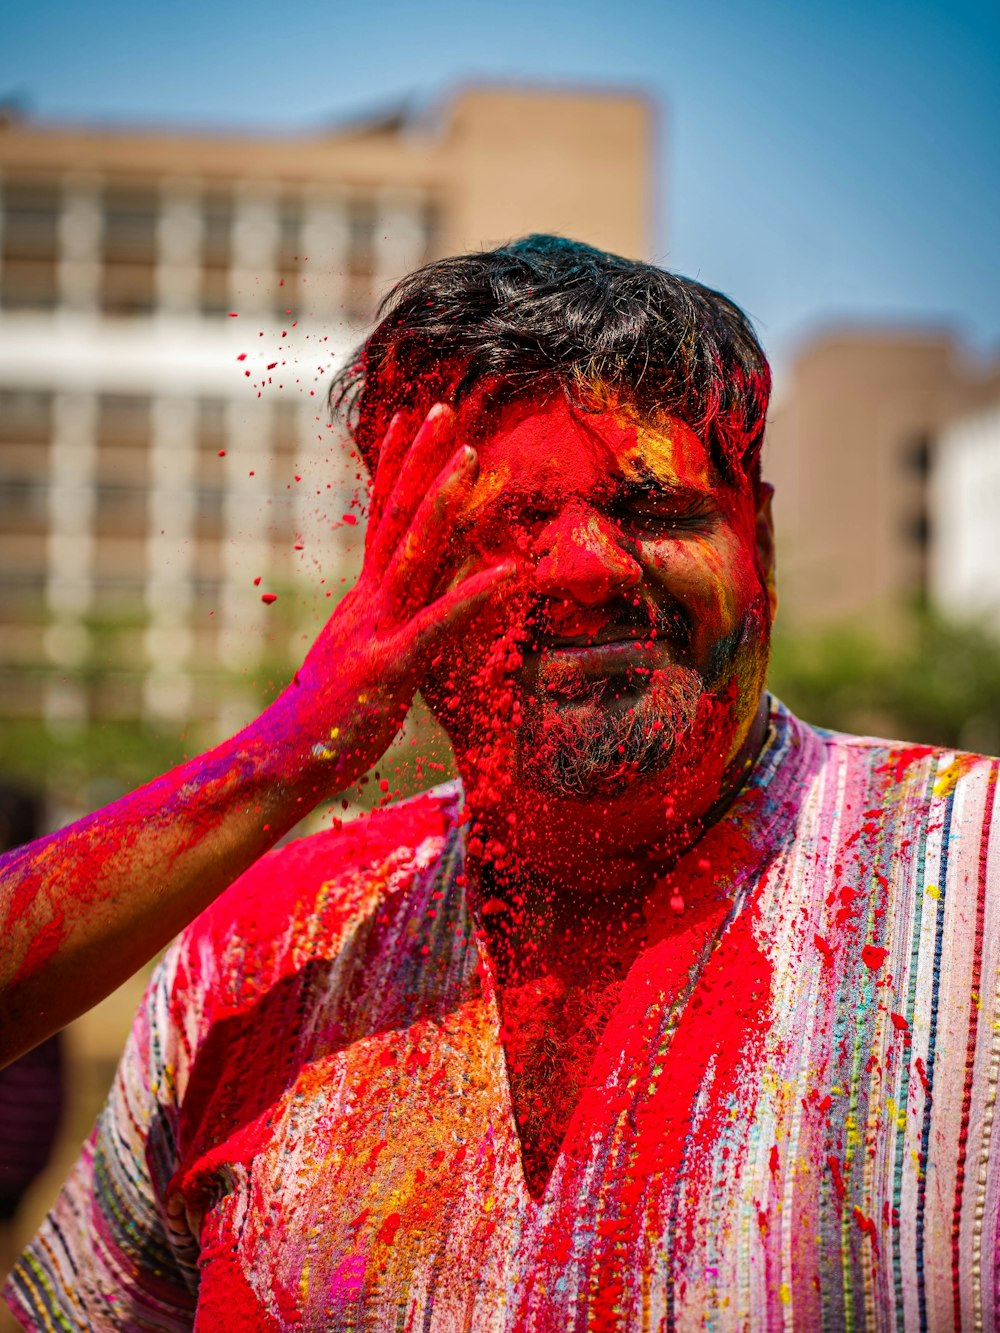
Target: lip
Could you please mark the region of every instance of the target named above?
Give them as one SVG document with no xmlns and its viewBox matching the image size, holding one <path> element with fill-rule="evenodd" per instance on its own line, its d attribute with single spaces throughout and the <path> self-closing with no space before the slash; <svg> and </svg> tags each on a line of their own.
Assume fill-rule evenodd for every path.
<svg viewBox="0 0 1000 1333">
<path fill-rule="evenodd" d="M 573 649 L 586 649 L 596 647 L 623 645 L 639 645 L 645 647 L 655 645 L 658 640 L 650 637 L 648 633 L 641 634 L 599 633 L 592 635 L 561 636 L 557 635 L 545 636 L 541 643 L 541 651 Z"/>
<path fill-rule="evenodd" d="M 663 645 L 661 641 L 645 639 L 630 638 L 626 639 L 605 639 L 583 640 L 575 642 L 559 641 L 552 641 L 544 643 L 541 648 L 542 654 L 547 656 L 554 653 L 568 653 L 572 654 L 592 652 L 614 652 L 629 651 L 650 652 Z"/>
<path fill-rule="evenodd" d="M 662 653 L 667 646 L 664 641 L 632 638 L 619 638 L 585 642 L 547 641 L 534 656 L 543 662 L 573 664 L 585 670 L 600 673 L 613 670 L 617 667 L 645 665 L 653 654 Z"/>
<path fill-rule="evenodd" d="M 566 616 L 543 605 L 527 621 L 528 641 L 522 650 L 525 655 L 559 653 L 608 647 L 623 650 L 636 646 L 648 652 L 666 648 L 683 655 L 690 649 L 691 634 L 688 619 L 679 609 L 647 607 L 638 615 L 622 614 L 615 616 L 606 614 L 609 608 L 581 608 Z"/>
<path fill-rule="evenodd" d="M 527 651 L 525 655 L 546 656 L 554 654 L 571 654 L 605 649 L 615 651 L 639 650 L 646 653 L 667 647 L 670 639 L 661 631 L 653 631 L 648 625 L 641 628 L 625 627 L 610 627 L 590 633 L 566 634 L 549 633 L 540 635 Z"/>
</svg>

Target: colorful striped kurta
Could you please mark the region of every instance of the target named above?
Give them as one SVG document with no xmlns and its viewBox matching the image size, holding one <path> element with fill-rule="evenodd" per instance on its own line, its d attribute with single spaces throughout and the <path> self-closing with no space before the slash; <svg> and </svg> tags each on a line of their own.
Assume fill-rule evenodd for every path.
<svg viewBox="0 0 1000 1333">
<path fill-rule="evenodd" d="M 234 1330 L 967 1329 L 1000 1327 L 1000 1144 L 994 1143 L 1000 1035 L 1000 815 L 996 760 L 815 731 L 775 705 L 768 742 L 743 792 L 675 872 L 686 898 L 721 892 L 729 903 L 724 923 L 687 977 L 672 978 L 652 944 L 629 972 L 544 1194 L 534 1198 L 525 1186 L 492 978 L 466 909 L 461 791 L 451 786 L 266 856 L 184 934 L 160 966 L 137 1018 L 107 1107 L 58 1203 L 11 1279 L 7 1298 L 28 1327 Z"/>
</svg>

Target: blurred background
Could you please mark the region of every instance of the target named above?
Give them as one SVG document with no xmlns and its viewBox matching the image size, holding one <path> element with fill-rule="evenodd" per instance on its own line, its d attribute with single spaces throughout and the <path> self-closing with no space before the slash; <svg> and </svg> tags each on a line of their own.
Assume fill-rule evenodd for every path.
<svg viewBox="0 0 1000 1333">
<path fill-rule="evenodd" d="M 684 272 L 728 293 L 753 317 L 777 372 L 764 472 L 776 484 L 781 606 L 771 685 L 811 722 L 995 752 L 1000 736 L 1000 14 L 987 3 L 784 3 L 513 0 L 464 4 L 179 3 L 164 8 L 41 0 L 6 17 L 0 64 L 0 778 L 37 800 L 43 828 L 72 819 L 235 730 L 280 688 L 357 566 L 360 468 L 325 416 L 330 373 L 369 326 L 376 303 L 399 275 L 424 260 L 531 232 L 556 231 Z M 12 1246 L 38 1222 L 102 1099 L 144 978 L 138 978 L 66 1034 L 66 1109 L 52 1167 L 33 1184 L 9 1229 Z M 401 793 L 447 770 L 448 752 L 421 713 L 382 765 Z M 418 778 L 408 755 L 431 759 Z"/>
</svg>

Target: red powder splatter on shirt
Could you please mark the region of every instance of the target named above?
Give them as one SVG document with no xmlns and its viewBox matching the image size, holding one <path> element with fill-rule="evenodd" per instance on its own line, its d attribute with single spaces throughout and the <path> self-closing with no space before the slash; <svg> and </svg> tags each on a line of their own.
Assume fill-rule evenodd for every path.
<svg viewBox="0 0 1000 1333">
<path fill-rule="evenodd" d="M 877 1256 L 879 1252 L 877 1229 L 874 1219 L 866 1215 L 859 1206 L 855 1206 L 853 1210 L 853 1217 L 860 1231 L 870 1239 L 874 1251 Z"/>
<path fill-rule="evenodd" d="M 845 1185 L 839 1161 L 834 1155 L 828 1155 L 826 1160 L 831 1173 L 834 1191 L 837 1197 L 842 1200 L 845 1196 Z"/>
<path fill-rule="evenodd" d="M 834 957 L 834 951 L 831 945 L 819 934 L 814 934 L 814 944 L 821 954 L 825 964 L 832 964 Z"/>
</svg>

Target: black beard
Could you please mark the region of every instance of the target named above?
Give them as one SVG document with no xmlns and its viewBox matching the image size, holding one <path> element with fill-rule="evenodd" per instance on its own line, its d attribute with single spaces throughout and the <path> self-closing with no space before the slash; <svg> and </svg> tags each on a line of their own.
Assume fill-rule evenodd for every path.
<svg viewBox="0 0 1000 1333">
<path fill-rule="evenodd" d="M 706 690 L 702 676 L 692 668 L 676 665 L 653 671 L 649 680 L 630 699 L 605 701 L 602 696 L 610 692 L 608 682 L 596 683 L 588 698 L 560 706 L 538 697 L 526 700 L 525 719 L 519 740 L 519 766 L 527 783 L 536 790 L 569 796 L 616 795 L 626 788 L 636 776 L 662 771 L 670 764 L 679 743 L 693 725 Z"/>
</svg>

